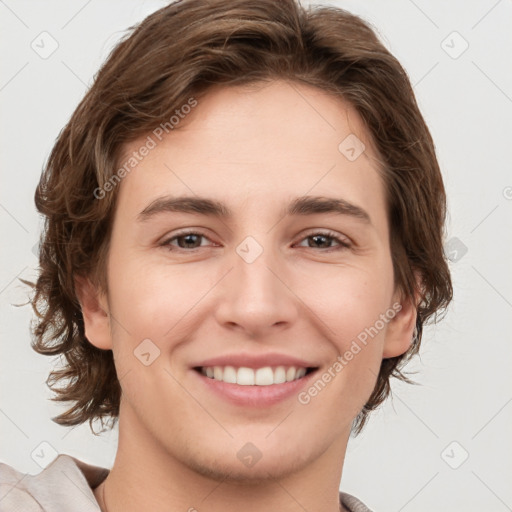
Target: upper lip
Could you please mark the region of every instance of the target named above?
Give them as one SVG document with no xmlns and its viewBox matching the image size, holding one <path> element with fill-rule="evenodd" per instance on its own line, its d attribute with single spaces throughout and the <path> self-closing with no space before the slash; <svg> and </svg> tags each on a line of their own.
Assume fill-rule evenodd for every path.
<svg viewBox="0 0 512 512">
<path fill-rule="evenodd" d="M 241 354 L 230 354 L 219 356 L 205 360 L 193 365 L 193 367 L 204 367 L 223 366 L 244 367 L 256 369 L 264 367 L 291 366 L 309 368 L 316 368 L 317 365 L 299 358 L 292 356 L 281 354 L 272 353 L 255 355 L 239 353 Z"/>
</svg>

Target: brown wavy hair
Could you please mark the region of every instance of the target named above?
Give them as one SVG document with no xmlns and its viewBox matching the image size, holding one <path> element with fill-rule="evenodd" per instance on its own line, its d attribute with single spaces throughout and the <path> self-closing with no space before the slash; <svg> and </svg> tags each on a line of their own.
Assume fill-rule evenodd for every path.
<svg viewBox="0 0 512 512">
<path fill-rule="evenodd" d="M 383 359 L 374 391 L 353 424 L 353 432 L 360 433 L 369 415 L 390 393 L 390 377 L 411 382 L 401 369 L 419 349 L 425 321 L 445 310 L 452 298 L 451 277 L 443 249 L 446 197 L 433 141 L 417 105 L 408 76 L 396 58 L 385 48 L 368 22 L 341 9 L 324 6 L 303 7 L 295 0 L 182 0 L 158 10 L 129 31 L 103 64 L 90 88 L 59 135 L 47 161 L 35 194 L 35 205 L 45 219 L 39 254 L 40 273 L 35 283 L 29 283 L 35 291 L 30 300 L 36 313 L 32 346 L 40 354 L 61 356 L 62 367 L 51 372 L 46 383 L 56 395 L 52 400 L 72 403 L 70 408 L 52 420 L 67 427 L 88 421 L 94 434 L 93 420 L 111 419 L 113 427 L 118 418 L 121 390 L 111 351 L 96 348 L 85 338 L 83 317 L 75 288 L 74 276 L 87 276 L 101 290 L 107 291 L 106 259 L 119 186 L 98 199 L 95 192 L 113 178 L 123 145 L 149 133 L 172 116 L 191 97 L 199 98 L 215 85 L 239 85 L 279 79 L 315 86 L 351 104 L 357 110 L 382 160 L 382 174 L 385 182 L 395 285 L 404 297 L 415 301 L 415 292 L 420 294 L 415 332 L 410 349 L 402 356 Z M 415 271 L 422 277 L 417 283 Z"/>
</svg>

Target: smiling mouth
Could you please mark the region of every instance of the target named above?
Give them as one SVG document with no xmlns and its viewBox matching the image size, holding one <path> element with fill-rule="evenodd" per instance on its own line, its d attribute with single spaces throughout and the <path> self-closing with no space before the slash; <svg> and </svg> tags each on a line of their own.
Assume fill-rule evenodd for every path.
<svg viewBox="0 0 512 512">
<path fill-rule="evenodd" d="M 222 366 L 209 366 L 207 367 L 196 367 L 193 369 L 206 377 L 210 379 L 222 382 L 244 386 L 267 386 L 300 380 L 317 369 L 313 367 L 281 366 L 274 367 L 268 366 L 254 369 L 246 367 Z"/>
</svg>

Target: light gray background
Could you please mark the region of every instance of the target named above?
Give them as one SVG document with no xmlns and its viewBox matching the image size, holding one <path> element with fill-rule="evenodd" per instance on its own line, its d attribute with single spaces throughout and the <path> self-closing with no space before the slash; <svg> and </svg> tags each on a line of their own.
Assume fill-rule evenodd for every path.
<svg viewBox="0 0 512 512">
<path fill-rule="evenodd" d="M 416 377 L 421 386 L 394 385 L 394 399 L 377 412 L 362 435 L 349 443 L 341 489 L 356 495 L 377 511 L 512 511 L 512 439 L 510 433 L 512 413 L 511 333 L 512 329 L 512 157 L 512 1 L 368 0 L 328 2 L 363 16 L 375 26 L 385 43 L 409 72 L 422 111 L 434 137 L 449 199 L 448 239 L 456 298 L 442 323 L 426 330 L 420 358 L 408 368 L 419 371 Z M 44 441 L 59 452 L 70 454 L 91 463 L 110 467 L 115 457 L 117 431 L 93 437 L 86 425 L 72 429 L 61 427 L 49 420 L 63 409 L 47 399 L 51 396 L 44 383 L 54 359 L 38 355 L 30 347 L 29 323 L 32 315 L 29 307 L 15 308 L 12 304 L 26 299 L 26 292 L 16 278 L 34 278 L 38 262 L 33 252 L 41 225 L 33 203 L 33 194 L 43 164 L 59 132 L 92 81 L 92 77 L 124 30 L 166 3 L 161 1 L 101 1 L 97 0 L 47 1 L 0 0 L 1 66 L 0 70 L 1 150 L 0 228 L 1 232 L 0 301 L 2 353 L 0 367 L 0 459 L 24 472 L 37 473 L 42 469 L 30 455 Z M 50 49 L 51 40 L 41 41 L 45 30 L 59 43 L 55 52 L 44 60 L 32 49 L 31 44 Z"/>
</svg>

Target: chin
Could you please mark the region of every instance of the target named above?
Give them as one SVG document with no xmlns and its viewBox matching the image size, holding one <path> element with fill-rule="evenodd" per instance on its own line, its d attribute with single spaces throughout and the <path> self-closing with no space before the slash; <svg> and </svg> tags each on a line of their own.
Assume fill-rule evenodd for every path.
<svg viewBox="0 0 512 512">
<path fill-rule="evenodd" d="M 292 475 L 307 466 L 308 461 L 302 460 L 297 456 L 292 460 L 285 458 L 278 453 L 271 457 L 263 455 L 253 466 L 244 465 L 236 456 L 232 457 L 227 457 L 225 453 L 222 458 L 217 458 L 214 460 L 201 460 L 195 459 L 186 461 L 189 468 L 195 472 L 214 481 L 248 485 L 260 485 L 266 482 L 275 482 L 276 479 L 282 479 Z"/>
<path fill-rule="evenodd" d="M 264 439 L 269 434 L 267 429 L 264 436 L 243 436 L 248 441 L 241 441 L 239 437 L 230 440 L 226 443 L 204 440 L 204 443 L 196 443 L 193 449 L 188 448 L 187 453 L 180 453 L 181 463 L 189 467 L 193 471 L 217 482 L 230 482 L 251 485 L 288 477 L 310 465 L 313 460 L 322 455 L 327 447 L 323 446 L 307 446 L 312 442 L 310 437 L 308 445 L 297 438 L 296 443 L 289 435 L 287 443 L 283 445 L 283 439 L 277 440 Z"/>
</svg>

